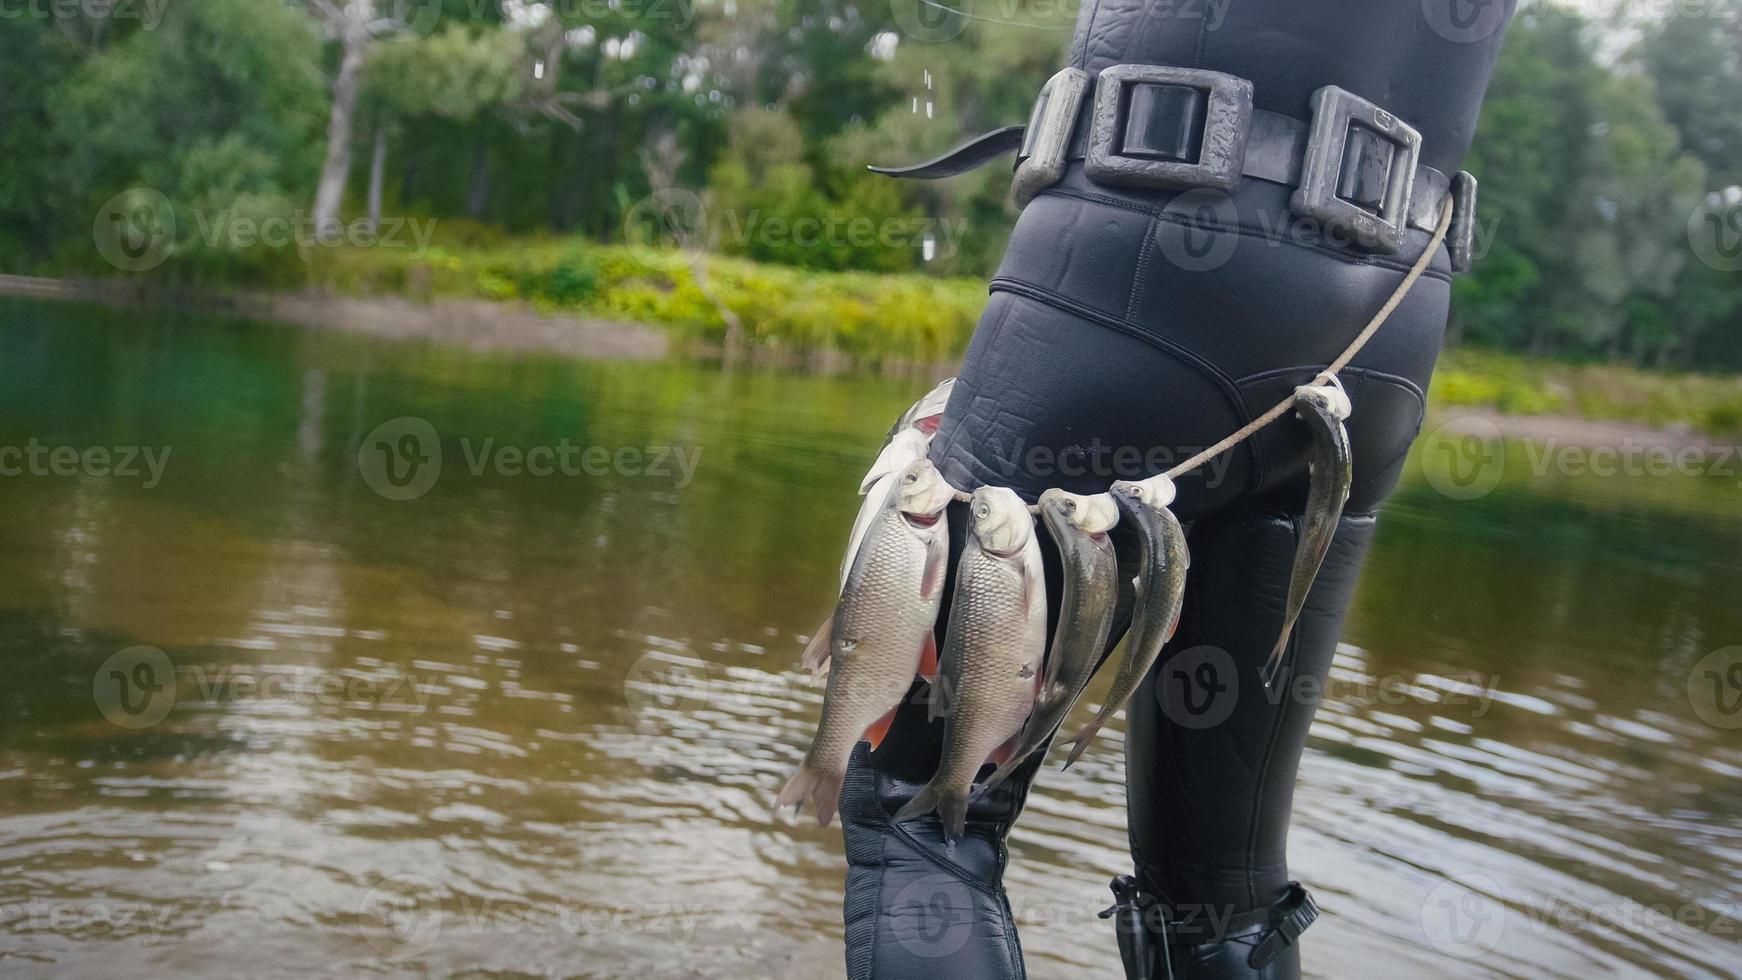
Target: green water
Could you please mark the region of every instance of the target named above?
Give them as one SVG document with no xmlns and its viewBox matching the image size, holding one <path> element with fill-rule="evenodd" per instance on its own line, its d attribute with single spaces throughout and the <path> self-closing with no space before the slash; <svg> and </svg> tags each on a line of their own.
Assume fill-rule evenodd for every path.
<svg viewBox="0 0 1742 980">
<path fill-rule="evenodd" d="M 764 978 L 839 975 L 839 832 L 768 818 L 769 799 L 806 745 L 821 694 L 796 665 L 804 639 L 826 612 L 857 478 L 887 423 L 927 380 L 481 354 L 205 317 L 0 301 L 0 651 L 0 973 L 96 976 L 172 971 L 214 976 L 373 973 Z M 1327 913 L 1306 939 L 1311 976 L 1735 975 L 1742 961 L 1742 672 L 1722 651 L 1742 640 L 1742 506 L 1736 475 L 1601 477 L 1536 471 L 1527 447 L 1512 447 L 1493 491 L 1467 500 L 1470 476 L 1432 446 L 1387 510 L 1301 771 L 1290 858 Z M 1126 867 L 1119 729 L 1066 774 L 1047 773 L 1013 836 L 1009 887 L 1034 977 L 1115 974 L 1104 881 Z"/>
</svg>

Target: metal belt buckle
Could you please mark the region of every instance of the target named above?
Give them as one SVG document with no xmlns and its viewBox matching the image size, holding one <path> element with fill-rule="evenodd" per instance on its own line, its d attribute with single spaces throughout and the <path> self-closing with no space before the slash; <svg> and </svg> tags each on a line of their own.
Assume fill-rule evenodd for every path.
<svg viewBox="0 0 1742 980">
<path fill-rule="evenodd" d="M 1312 97 L 1313 117 L 1299 185 L 1290 200 L 1294 210 L 1353 236 L 1359 244 L 1381 252 L 1394 253 L 1402 248 L 1422 142 L 1420 133 L 1386 110 L 1335 85 L 1319 88 Z M 1354 199 L 1346 195 L 1345 179 L 1360 176 L 1346 169 L 1351 162 L 1356 169 L 1382 166 L 1385 170 L 1382 190 L 1375 194 L 1358 193 Z M 1384 160 L 1363 153 L 1378 141 L 1390 151 Z M 1352 135 L 1362 143 L 1350 146 Z"/>
<path fill-rule="evenodd" d="M 1064 173 L 1073 129 L 1090 80 L 1087 72 L 1072 66 L 1058 72 L 1045 83 L 1036 101 L 1025 135 L 1012 185 L 1013 200 L 1020 210 L 1041 190 L 1057 182 Z"/>
<path fill-rule="evenodd" d="M 1473 259 L 1473 253 L 1477 191 L 1477 180 L 1466 171 L 1460 171 L 1451 181 L 1451 196 L 1453 204 L 1453 216 L 1446 240 L 1452 270 L 1455 274 L 1468 271 Z"/>
<path fill-rule="evenodd" d="M 1098 79 L 1091 135 L 1084 162 L 1086 176 L 1100 183 L 1175 188 L 1232 188 L 1241 176 L 1252 114 L 1252 83 L 1245 79 L 1215 71 L 1151 65 L 1114 65 L 1103 70 Z"/>
</svg>

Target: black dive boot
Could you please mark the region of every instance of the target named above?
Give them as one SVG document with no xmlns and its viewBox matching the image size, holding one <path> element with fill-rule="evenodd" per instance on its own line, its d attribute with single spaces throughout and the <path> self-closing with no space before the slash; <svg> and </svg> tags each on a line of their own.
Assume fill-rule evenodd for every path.
<svg viewBox="0 0 1742 980">
<path fill-rule="evenodd" d="M 1269 907 L 1219 917 L 1195 911 L 1183 916 L 1156 901 L 1152 895 L 1142 891 L 1136 878 L 1122 874 L 1110 883 L 1117 902 L 1101 915 L 1114 921 L 1127 980 L 1294 980 L 1300 976 L 1299 936 L 1318 918 L 1318 908 L 1300 883 L 1291 881 L 1283 897 Z"/>
</svg>

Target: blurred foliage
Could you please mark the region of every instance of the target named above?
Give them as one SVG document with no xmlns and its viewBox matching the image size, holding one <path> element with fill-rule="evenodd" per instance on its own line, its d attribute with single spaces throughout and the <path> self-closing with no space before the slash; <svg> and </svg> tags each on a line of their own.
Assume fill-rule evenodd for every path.
<svg viewBox="0 0 1742 980">
<path fill-rule="evenodd" d="M 757 338 L 790 346 L 957 354 L 984 290 L 954 280 L 992 272 L 1014 219 L 1005 166 L 944 180 L 896 182 L 866 174 L 866 163 L 924 159 L 975 133 L 1024 119 L 1039 84 L 1061 64 L 1073 25 L 1053 2 L 1013 0 L 1002 17 L 903 24 L 910 5 L 827 0 L 695 0 L 560 4 L 523 0 L 182 0 L 156 8 L 162 19 L 113 16 L 94 8 L 0 19 L 0 269 L 51 274 L 110 273 L 91 244 L 98 205 L 131 188 L 156 188 L 174 203 L 179 235 L 167 261 L 145 275 L 170 283 L 288 286 L 371 276 L 374 292 L 398 274 L 414 294 L 424 276 L 452 288 L 441 262 L 415 263 L 389 249 L 334 249 L 305 242 L 239 245 L 223 232 L 236 221 L 301 220 L 310 209 L 332 120 L 343 117 L 354 149 L 345 218 L 381 211 L 384 221 L 436 220 L 448 259 L 464 266 L 462 293 L 553 303 L 719 331 L 723 302 Z M 1719 0 L 1618 27 L 1544 3 L 1525 3 L 1500 57 L 1468 165 L 1481 179 L 1479 263 L 1455 288 L 1452 343 L 1593 362 L 1704 370 L 1742 368 L 1742 274 L 1698 257 L 1703 205 L 1741 211 L 1742 119 L 1742 0 Z M 706 218 L 684 241 L 709 251 L 703 283 L 633 274 L 633 227 L 648 200 L 692 191 Z M 363 53 L 362 85 L 353 114 L 332 111 L 341 50 Z M 820 273 L 922 274 L 941 281 L 844 277 L 836 294 L 816 288 Z M 375 16 L 364 33 L 344 30 L 350 14 Z M 880 323 L 862 316 L 878 292 Z M 679 257 L 658 268 L 705 268 Z M 929 309 L 929 290 L 952 298 Z"/>
</svg>

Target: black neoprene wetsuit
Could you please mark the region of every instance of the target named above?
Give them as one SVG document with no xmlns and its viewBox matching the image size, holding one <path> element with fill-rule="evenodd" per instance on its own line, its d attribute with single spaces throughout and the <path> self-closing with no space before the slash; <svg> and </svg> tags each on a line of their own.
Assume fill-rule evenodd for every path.
<svg viewBox="0 0 1742 980">
<path fill-rule="evenodd" d="M 931 454 L 955 486 L 1010 485 L 1030 501 L 1049 486 L 1094 494 L 1115 478 L 1138 479 L 1221 439 L 1319 373 L 1388 297 L 1430 237 L 1411 229 L 1400 252 L 1382 256 L 1293 227 L 1287 186 L 1244 179 L 1229 194 L 1233 206 L 1208 217 L 1166 209 L 1179 192 L 1097 185 L 1076 164 L 1021 212 Z M 1138 886 L 1166 911 L 1192 905 L 1249 914 L 1218 935 L 1156 937 L 1156 977 L 1298 977 L 1300 948 L 1291 938 L 1256 965 L 1250 953 L 1272 930 L 1263 913 L 1292 895 L 1285 850 L 1294 781 L 1314 707 L 1295 698 L 1266 698 L 1255 678 L 1280 626 L 1306 483 L 1306 429 L 1286 417 L 1206 469 L 1180 479 L 1175 513 L 1188 524 L 1192 563 L 1181 626 L 1128 709 L 1126 746 L 1130 841 Z M 1214 69 L 1251 80 L 1255 107 L 1305 120 L 1314 90 L 1333 83 L 1384 107 L 1422 133 L 1422 162 L 1450 175 L 1460 169 L 1514 0 L 1216 0 L 1198 4 L 1152 0 L 1083 0 L 1068 64 L 1095 73 L 1112 64 L 1150 64 Z M 894 826 L 888 818 L 934 771 L 942 729 L 911 703 L 875 754 L 860 745 L 840 802 L 850 866 L 845 903 L 848 975 L 861 978 L 1012 978 L 1025 976 L 1011 911 L 1001 889 L 1005 835 L 1021 808 L 1041 755 L 971 811 L 967 838 L 946 850 L 935 816 Z M 1452 272 L 1444 252 L 1342 376 L 1353 402 L 1354 491 L 1287 651 L 1286 676 L 1325 678 L 1376 515 L 1424 418 L 1424 395 L 1446 324 Z M 1236 681 L 1226 719 L 1205 727 L 1177 710 L 1232 678 Z M 1178 259 L 1209 250 L 1223 257 L 1211 268 Z M 1048 550 L 1049 595 L 1058 596 L 1057 558 Z"/>
</svg>

